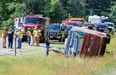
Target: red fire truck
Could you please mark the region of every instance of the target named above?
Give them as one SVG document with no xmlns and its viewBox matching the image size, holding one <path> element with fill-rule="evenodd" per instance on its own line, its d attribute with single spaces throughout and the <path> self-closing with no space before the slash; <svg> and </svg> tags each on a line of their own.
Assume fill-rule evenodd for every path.
<svg viewBox="0 0 116 75">
<path fill-rule="evenodd" d="M 47 27 L 44 27 L 48 25 L 49 24 L 46 25 L 47 22 L 48 24 L 48 18 L 46 18 L 41 15 L 36 15 L 32 16 L 27 16 L 23 17 L 23 19 L 21 27 L 20 27 L 23 32 L 23 41 L 27 41 L 27 37 L 26 32 L 27 32 L 27 28 L 34 29 L 36 26 L 40 35 L 40 42 L 43 42 L 44 41 L 44 37 L 45 33 L 44 35 L 46 29 L 45 28 Z M 16 22 L 18 18 L 16 18 L 15 20 Z M 20 24 L 20 20 L 19 18 L 19 22 Z"/>
</svg>

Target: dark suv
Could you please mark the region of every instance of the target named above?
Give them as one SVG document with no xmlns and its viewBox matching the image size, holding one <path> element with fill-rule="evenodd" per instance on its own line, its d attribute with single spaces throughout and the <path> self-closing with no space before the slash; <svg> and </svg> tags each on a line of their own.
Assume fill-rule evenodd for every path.
<svg viewBox="0 0 116 75">
<path fill-rule="evenodd" d="M 108 25 L 106 24 L 96 24 L 96 26 L 95 26 L 97 31 L 103 32 L 107 32 L 108 28 Z"/>
<path fill-rule="evenodd" d="M 47 35 L 51 37 L 49 38 L 52 40 L 59 40 L 59 43 L 61 41 L 62 37 L 61 30 L 61 26 L 60 25 L 52 24 L 54 25 L 49 25 L 47 31 Z"/>
</svg>

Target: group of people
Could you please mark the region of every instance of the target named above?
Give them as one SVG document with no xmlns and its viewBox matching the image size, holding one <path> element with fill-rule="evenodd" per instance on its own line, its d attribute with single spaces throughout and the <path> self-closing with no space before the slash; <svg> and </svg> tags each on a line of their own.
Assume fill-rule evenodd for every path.
<svg viewBox="0 0 116 75">
<path fill-rule="evenodd" d="M 11 28 L 8 30 L 5 26 L 2 31 L 3 47 L 3 48 L 7 48 L 6 44 L 7 38 L 8 40 L 8 48 L 11 48 L 12 50 L 13 46 L 13 41 L 14 35 L 17 39 L 18 44 L 17 48 L 20 49 L 22 48 L 22 43 L 23 33 L 20 28 L 19 30 L 18 28 L 18 32 L 17 30 L 15 34 L 12 28 Z M 39 29 L 35 28 L 31 30 L 30 28 L 27 28 L 27 32 L 26 33 L 28 41 L 28 45 L 29 45 L 33 46 L 31 45 L 38 46 L 39 46 L 39 35 L 38 30 Z M 46 49 L 46 56 L 50 55 L 49 54 L 49 49 L 50 41 L 50 37 L 48 36 L 47 35 L 45 39 Z"/>
<path fill-rule="evenodd" d="M 39 46 L 39 42 L 40 38 L 39 39 L 40 36 L 38 35 L 40 35 L 37 28 L 35 26 L 34 31 L 32 28 L 32 31 L 29 27 L 27 30 L 28 45 L 29 44 L 30 45 Z M 46 56 L 50 55 L 49 54 L 50 40 L 50 36 L 46 36 L 45 40 L 46 48 Z"/>
<path fill-rule="evenodd" d="M 11 49 L 13 48 L 13 44 L 14 32 L 12 28 L 11 28 L 8 30 L 5 26 L 2 31 L 2 37 L 3 41 L 2 39 L 3 43 L 3 48 L 7 48 L 6 43 L 8 37 L 8 48 L 12 48 Z M 16 48 L 21 48 L 21 43 L 23 36 L 23 34 L 20 28 L 17 32 L 17 34 L 15 35 L 18 39 L 18 47 Z"/>
<path fill-rule="evenodd" d="M 40 40 L 39 36 L 40 38 L 39 33 L 37 27 L 36 27 L 33 29 L 27 28 L 27 33 L 26 31 L 27 37 L 28 45 L 35 46 L 39 46 L 39 38 Z"/>
<path fill-rule="evenodd" d="M 7 38 L 8 40 L 8 48 L 13 48 L 13 40 L 14 36 L 17 38 L 18 45 L 17 48 L 20 49 L 22 48 L 22 44 L 23 32 L 22 33 L 21 29 L 18 29 L 14 35 L 14 33 L 13 29 L 11 27 L 8 31 L 7 27 L 4 27 L 2 31 L 2 38 L 3 44 L 3 48 L 7 48 L 6 44 Z M 39 46 L 39 34 L 37 28 L 35 28 L 32 30 L 29 28 L 27 28 L 27 32 L 26 33 L 28 41 L 29 46 L 30 45 Z"/>
<path fill-rule="evenodd" d="M 37 27 L 33 28 L 35 29 L 27 28 L 27 32 L 26 33 L 28 45 L 33 46 L 39 46 L 39 33 Z M 23 34 L 20 28 L 17 33 L 16 34 L 16 35 L 18 39 L 18 47 L 17 48 L 21 49 L 22 46 L 21 41 L 22 43 Z"/>
<path fill-rule="evenodd" d="M 12 47 L 13 43 L 13 37 L 14 33 L 11 27 L 8 32 L 6 27 L 4 27 L 2 31 L 3 44 L 3 48 L 7 48 L 6 45 L 6 41 L 8 36 L 8 48 L 14 48 Z"/>
</svg>

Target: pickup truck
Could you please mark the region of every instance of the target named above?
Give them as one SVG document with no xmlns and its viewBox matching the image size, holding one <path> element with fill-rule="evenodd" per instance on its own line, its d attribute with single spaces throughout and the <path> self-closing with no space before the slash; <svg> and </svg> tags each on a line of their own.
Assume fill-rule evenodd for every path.
<svg viewBox="0 0 116 75">
<path fill-rule="evenodd" d="M 61 30 L 61 26 L 56 24 L 52 24 L 48 26 L 47 31 L 47 35 L 50 36 L 50 40 L 59 40 L 60 43 L 62 38 Z"/>
</svg>

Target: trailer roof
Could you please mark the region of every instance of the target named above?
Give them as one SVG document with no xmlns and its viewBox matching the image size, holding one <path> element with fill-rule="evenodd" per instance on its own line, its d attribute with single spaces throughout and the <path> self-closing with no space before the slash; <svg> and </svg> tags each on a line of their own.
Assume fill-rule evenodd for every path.
<svg viewBox="0 0 116 75">
<path fill-rule="evenodd" d="M 87 33 L 96 35 L 102 37 L 106 37 L 106 33 L 101 32 L 97 31 L 84 28 L 80 27 L 74 27 L 70 30 L 73 31 L 79 31 Z"/>
</svg>

